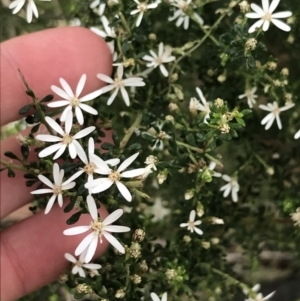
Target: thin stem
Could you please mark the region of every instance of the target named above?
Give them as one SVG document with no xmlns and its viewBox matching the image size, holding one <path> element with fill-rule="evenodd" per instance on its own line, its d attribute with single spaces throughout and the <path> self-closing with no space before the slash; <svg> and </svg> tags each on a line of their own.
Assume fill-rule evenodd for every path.
<svg viewBox="0 0 300 301">
<path fill-rule="evenodd" d="M 136 118 L 132 125 L 131 126 L 127 131 L 125 135 L 120 143 L 120 149 L 124 149 L 126 146 L 133 133 L 134 133 L 137 128 L 139 128 L 141 121 L 142 121 L 143 113 L 141 110 L 136 116 Z"/>
<path fill-rule="evenodd" d="M 186 148 L 194 151 L 199 153 L 203 153 L 203 149 L 198 148 L 182 142 L 181 141 L 177 141 L 176 139 L 176 143 L 179 145 L 186 147 Z"/>
<path fill-rule="evenodd" d="M 123 25 L 127 31 L 130 36 L 131 34 L 131 30 L 125 18 L 124 19 L 124 14 L 123 16 L 122 12 L 119 12 L 118 14 Z"/>
<path fill-rule="evenodd" d="M 14 164 L 10 162 L 5 161 L 1 159 L 0 160 L 0 164 L 6 167 L 6 168 L 10 168 L 14 170 L 20 170 L 25 172 L 29 170 L 28 169 L 20 165 Z"/>
</svg>

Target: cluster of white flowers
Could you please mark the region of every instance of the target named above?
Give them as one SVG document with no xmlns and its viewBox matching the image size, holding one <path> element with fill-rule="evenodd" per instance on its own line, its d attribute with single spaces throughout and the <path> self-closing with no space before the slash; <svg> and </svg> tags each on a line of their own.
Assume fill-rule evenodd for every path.
<svg viewBox="0 0 300 301">
<path fill-rule="evenodd" d="M 258 293 L 261 287 L 260 284 L 256 284 L 252 289 L 251 287 L 251 291 L 256 294 L 256 295 L 255 299 L 254 299 L 250 297 L 245 300 L 246 301 L 265 301 L 271 299 L 272 297 L 275 293 L 275 291 L 271 293 L 264 297 L 262 293 Z M 243 292 L 245 295 L 249 295 L 250 292 L 249 289 L 244 289 Z"/>
</svg>

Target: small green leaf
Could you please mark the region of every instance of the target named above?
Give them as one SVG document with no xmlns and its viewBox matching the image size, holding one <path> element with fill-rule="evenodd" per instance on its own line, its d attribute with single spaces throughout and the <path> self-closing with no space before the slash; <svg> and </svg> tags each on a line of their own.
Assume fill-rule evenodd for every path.
<svg viewBox="0 0 300 301">
<path fill-rule="evenodd" d="M 29 112 L 29 111 L 32 107 L 32 104 L 29 104 L 24 106 L 19 110 L 19 114 L 22 115 L 23 115 Z"/>
<path fill-rule="evenodd" d="M 33 124 L 34 123 L 34 119 L 32 114 L 31 116 L 27 116 L 25 120 L 28 124 Z"/>
<path fill-rule="evenodd" d="M 116 147 L 115 146 L 115 145 L 111 143 L 105 142 L 101 145 L 101 148 L 104 150 L 110 150 Z"/>
<path fill-rule="evenodd" d="M 66 223 L 69 225 L 71 225 L 77 222 L 79 219 L 82 213 L 81 212 L 77 212 L 71 216 L 67 221 Z"/>
<path fill-rule="evenodd" d="M 8 172 L 8 177 L 10 178 L 14 178 L 15 176 L 15 172 L 11 169 L 9 167 Z"/>
<path fill-rule="evenodd" d="M 55 95 L 50 94 L 46 96 L 40 101 L 43 102 L 48 102 L 53 100 L 54 96 Z"/>
<path fill-rule="evenodd" d="M 134 143 L 130 145 L 127 147 L 127 150 L 140 150 L 142 148 L 141 144 L 137 143 Z"/>
<path fill-rule="evenodd" d="M 149 141 L 153 141 L 156 139 L 148 133 L 146 132 L 142 132 L 141 135 L 142 138 Z"/>
<path fill-rule="evenodd" d="M 30 187 L 38 181 L 36 180 L 28 180 L 30 181 L 26 181 L 26 186 L 29 187 Z"/>
<path fill-rule="evenodd" d="M 34 126 L 31 128 L 31 132 L 32 134 L 36 133 L 39 129 L 40 125 L 40 123 L 38 123 L 38 124 Z"/>
<path fill-rule="evenodd" d="M 249 68 L 255 68 L 256 66 L 256 62 L 253 56 L 251 55 L 250 55 L 247 61 Z"/>
<path fill-rule="evenodd" d="M 33 91 L 29 88 L 26 90 L 26 94 L 33 98 L 35 98 L 35 95 Z"/>
<path fill-rule="evenodd" d="M 120 141 L 118 133 L 115 131 L 114 131 L 112 136 L 114 143 L 114 144 L 118 149 L 120 145 Z"/>
<path fill-rule="evenodd" d="M 26 161 L 29 155 L 29 148 L 27 144 L 22 144 L 21 147 L 21 152 L 23 156 L 23 157 L 25 160 Z"/>
<path fill-rule="evenodd" d="M 11 159 L 13 159 L 20 160 L 14 153 L 10 151 L 6 151 L 4 154 L 5 156 Z"/>
<path fill-rule="evenodd" d="M 41 122 L 41 112 L 38 110 L 34 113 L 33 118 L 33 123 L 36 123 Z"/>
</svg>

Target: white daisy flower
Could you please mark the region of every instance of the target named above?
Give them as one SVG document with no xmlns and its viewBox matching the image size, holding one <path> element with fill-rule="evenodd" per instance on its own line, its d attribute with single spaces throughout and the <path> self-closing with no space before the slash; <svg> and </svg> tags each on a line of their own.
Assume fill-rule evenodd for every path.
<svg viewBox="0 0 300 301">
<path fill-rule="evenodd" d="M 78 151 L 78 156 L 85 165 L 85 166 L 72 176 L 72 180 L 78 177 L 85 172 L 88 176 L 88 182 L 93 180 L 93 174 L 96 173 L 101 174 L 101 170 L 102 172 L 101 166 L 98 166 L 97 163 L 98 161 L 93 159 L 94 157 L 92 156 L 97 156 L 94 154 L 95 148 L 94 138 L 90 137 L 88 143 L 88 158 L 85 152 Z M 117 158 L 113 158 L 115 159 L 111 159 L 104 161 L 105 163 L 111 165 L 109 166 L 114 166 L 118 164 L 119 164 L 120 160 Z"/>
<path fill-rule="evenodd" d="M 226 198 L 230 193 L 231 191 L 231 195 L 233 202 L 237 202 L 238 200 L 238 192 L 240 188 L 236 178 L 233 178 L 227 175 L 223 175 L 222 178 L 224 180 L 228 183 L 220 188 L 220 191 L 224 191 L 223 193 L 223 197 Z"/>
<path fill-rule="evenodd" d="M 207 119 L 209 118 L 210 111 L 210 107 L 211 102 L 207 102 L 200 88 L 198 87 L 197 86 L 196 91 L 201 101 L 201 103 L 194 97 L 191 98 L 189 106 L 189 109 L 192 114 L 196 114 L 197 109 L 205 114 L 204 118 L 204 122 L 207 123 Z"/>
<path fill-rule="evenodd" d="M 167 301 L 167 292 L 166 292 L 163 294 L 161 300 L 156 293 L 152 292 L 151 292 L 150 296 L 151 296 L 152 301 Z"/>
<path fill-rule="evenodd" d="M 159 66 L 160 70 L 163 75 L 163 76 L 167 77 L 169 74 L 167 70 L 163 64 L 171 62 L 175 60 L 175 56 L 171 56 L 172 48 L 168 46 L 164 47 L 164 44 L 161 42 L 159 45 L 158 50 L 158 54 L 157 54 L 152 50 L 150 50 L 151 57 L 150 55 L 145 55 L 142 59 L 149 62 L 146 66 L 150 68 L 155 68 Z"/>
<path fill-rule="evenodd" d="M 37 19 L 38 17 L 38 11 L 35 3 L 34 0 L 27 0 L 27 3 L 28 1 L 26 12 L 27 22 L 30 23 L 32 22 L 33 14 Z M 13 9 L 12 13 L 15 14 L 19 12 L 24 5 L 26 1 L 26 0 L 14 0 L 9 6 L 10 9 Z M 39 0 L 42 1 L 52 1 L 50 0 Z"/>
<path fill-rule="evenodd" d="M 287 104 L 279 109 L 277 102 L 274 101 L 272 105 L 272 103 L 267 103 L 267 105 L 259 105 L 259 108 L 266 111 L 267 111 L 271 112 L 265 116 L 262 120 L 261 123 L 262 125 L 266 125 L 264 130 L 268 130 L 272 125 L 275 119 L 276 119 L 277 124 L 279 129 L 282 129 L 282 125 L 281 121 L 280 116 L 279 116 L 282 111 L 285 111 L 291 108 L 296 104 L 293 103 Z"/>
<path fill-rule="evenodd" d="M 154 143 L 152 147 L 151 148 L 152 150 L 156 149 L 163 150 L 164 148 L 164 141 L 169 139 L 172 137 L 166 133 L 166 132 L 162 130 L 164 125 L 164 123 L 162 123 L 158 122 L 156 126 L 157 127 L 151 127 L 147 132 L 143 132 L 150 138 L 146 138 L 146 139 L 151 140 L 152 143 Z"/>
<path fill-rule="evenodd" d="M 98 217 L 98 213 L 95 201 L 91 195 L 87 195 L 87 202 L 88 208 L 92 218 L 92 222 L 87 226 L 79 226 L 70 228 L 64 231 L 64 235 L 76 235 L 84 233 L 92 229 L 92 232 L 85 237 L 77 247 L 75 251 L 75 257 L 86 251 L 84 262 L 89 263 L 94 255 L 98 244 L 98 241 L 103 242 L 103 237 L 113 246 L 121 253 L 125 254 L 125 250 L 121 243 L 110 233 L 112 232 L 121 233 L 130 231 L 130 227 L 111 225 L 111 224 L 121 217 L 124 211 L 121 209 L 116 210 L 106 217 L 103 221 Z"/>
<path fill-rule="evenodd" d="M 213 171 L 213 176 L 216 177 L 221 177 L 222 175 L 223 174 L 214 171 L 215 167 L 216 167 L 216 163 L 212 161 L 211 161 L 208 167 L 209 170 Z"/>
<path fill-rule="evenodd" d="M 100 89 L 101 94 L 103 94 L 109 91 L 114 90 L 114 91 L 107 101 L 107 105 L 111 105 L 114 100 L 116 97 L 119 91 L 121 91 L 122 96 L 125 103 L 128 107 L 130 104 L 130 102 L 128 93 L 125 88 L 126 87 L 140 87 L 145 86 L 145 83 L 141 77 L 131 77 L 124 79 L 122 78 L 124 73 L 124 69 L 123 65 L 118 65 L 118 66 L 115 78 L 113 79 L 104 74 L 97 74 L 97 77 L 101 80 L 107 83 L 108 83 L 108 85 Z"/>
<path fill-rule="evenodd" d="M 248 295 L 250 291 L 252 291 L 256 293 L 260 290 L 261 286 L 260 284 L 255 284 L 250 290 L 245 288 L 243 289 L 243 293 L 246 295 Z"/>
<path fill-rule="evenodd" d="M 291 30 L 290 26 L 283 22 L 279 20 L 278 19 L 290 17 L 293 14 L 289 11 L 285 11 L 276 13 L 273 13 L 274 11 L 277 7 L 280 1 L 281 0 L 273 0 L 269 6 L 269 0 L 262 0 L 262 8 L 260 7 L 256 4 L 252 3 L 251 6 L 254 12 L 247 13 L 245 16 L 248 18 L 253 19 L 261 19 L 257 21 L 249 28 L 249 33 L 252 33 L 259 28 L 262 27 L 263 31 L 267 31 L 269 28 L 271 22 L 280 29 L 287 32 Z"/>
<path fill-rule="evenodd" d="M 239 99 L 247 98 L 247 101 L 250 108 L 253 108 L 253 104 L 257 103 L 256 102 L 256 98 L 259 96 L 254 93 L 257 91 L 257 87 L 253 87 L 253 88 L 246 90 L 245 93 L 238 96 Z"/>
<path fill-rule="evenodd" d="M 67 147 L 71 158 L 74 159 L 78 153 L 84 153 L 84 151 L 77 139 L 80 139 L 88 135 L 95 130 L 96 126 L 91 126 L 80 131 L 74 135 L 70 135 L 71 129 L 72 129 L 73 117 L 72 111 L 68 111 L 67 114 L 65 124 L 65 130 L 63 130 L 59 124 L 55 120 L 50 117 L 46 116 L 45 119 L 46 121 L 51 127 L 55 131 L 63 137 L 58 137 L 53 135 L 45 134 L 40 134 L 36 136 L 36 139 L 46 142 L 59 142 L 46 148 L 39 153 L 39 157 L 42 158 L 50 155 L 55 152 L 56 152 L 53 158 L 54 160 L 60 157 L 64 152 Z"/>
<path fill-rule="evenodd" d="M 75 182 L 71 182 L 72 180 L 73 179 L 66 180 L 68 181 L 63 182 L 64 173 L 64 169 L 59 170 L 59 165 L 56 163 L 54 163 L 53 168 L 53 175 L 54 183 L 53 183 L 47 178 L 43 175 L 38 175 L 39 180 L 50 188 L 43 189 L 39 189 L 31 192 L 31 194 L 45 194 L 51 193 L 53 194 L 49 200 L 48 202 L 44 214 L 48 214 L 50 210 L 51 210 L 56 199 L 57 197 L 59 206 L 62 207 L 63 203 L 63 191 L 68 190 L 74 188 L 76 184 Z"/>
<path fill-rule="evenodd" d="M 98 35 L 103 38 L 109 37 L 115 39 L 116 37 L 116 35 L 114 27 L 111 27 L 110 28 L 108 19 L 104 16 L 102 16 L 101 19 L 102 24 L 104 29 L 104 31 L 99 29 L 100 28 L 94 27 L 92 27 L 89 29 Z"/>
<path fill-rule="evenodd" d="M 171 5 L 178 7 L 178 10 L 175 11 L 173 16 L 169 17 L 168 20 L 169 21 L 173 21 L 177 19 L 176 24 L 177 27 L 179 27 L 183 24 L 184 29 L 187 30 L 189 26 L 190 17 L 184 12 L 187 11 L 192 4 L 192 0 L 185 0 L 187 1 L 181 0 L 173 0 L 171 3 Z M 202 25 L 204 22 L 200 15 L 194 12 L 193 13 L 194 18 L 198 21 L 198 23 Z"/>
<path fill-rule="evenodd" d="M 200 223 L 203 223 L 199 220 L 195 221 L 196 213 L 195 209 L 194 211 L 193 209 L 190 213 L 189 217 L 189 221 L 186 223 L 182 223 L 181 222 L 180 227 L 187 227 L 187 231 L 188 229 L 192 234 L 195 231 L 197 234 L 202 235 L 203 233 L 203 231 L 195 226 L 202 224 Z"/>
<path fill-rule="evenodd" d="M 137 0 L 133 0 L 137 5 L 137 9 L 133 10 L 130 14 L 132 15 L 139 14 L 137 19 L 136 22 L 136 27 L 140 27 L 139 26 L 141 23 L 144 13 L 149 9 L 153 9 L 157 7 L 160 2 L 156 2 L 149 4 L 146 3 L 148 2 L 141 2 Z"/>
<path fill-rule="evenodd" d="M 48 107 L 54 108 L 67 106 L 62 113 L 60 120 L 65 123 L 67 112 L 70 111 L 75 110 L 75 115 L 79 124 L 81 125 L 84 123 L 84 119 L 83 115 L 82 110 L 89 113 L 94 115 L 98 115 L 98 111 L 90 106 L 83 103 L 84 102 L 94 99 L 100 95 L 99 90 L 80 98 L 79 97 L 84 87 L 87 78 L 86 74 L 83 74 L 80 79 L 77 86 L 75 94 L 73 92 L 71 88 L 67 82 L 61 77 L 59 80 L 64 90 L 54 85 L 51 86 L 52 91 L 53 91 L 64 99 L 62 100 L 55 101 L 48 104 Z"/>
<path fill-rule="evenodd" d="M 90 3 L 90 8 L 92 9 L 96 9 L 99 16 L 103 15 L 104 12 L 106 7 L 106 3 L 110 6 L 114 5 L 119 3 L 118 0 L 106 0 L 108 1 L 100 0 L 95 0 Z M 97 8 L 98 5 L 98 10 Z"/>
<path fill-rule="evenodd" d="M 127 167 L 131 165 L 136 158 L 138 157 L 139 153 L 136 153 L 128 158 L 119 166 L 117 170 L 111 169 L 103 160 L 96 156 L 93 156 L 93 160 L 95 160 L 97 166 L 101 167 L 101 174 L 109 176 L 106 178 L 99 178 L 91 181 L 85 184 L 86 189 L 91 189 L 92 194 L 102 192 L 110 188 L 115 183 L 117 187 L 122 196 L 130 203 L 132 199 L 132 195 L 126 186 L 121 182 L 120 183 L 121 178 L 134 178 L 143 175 L 145 172 L 145 168 L 141 168 L 127 171 L 124 171 Z"/>
<path fill-rule="evenodd" d="M 86 252 L 83 252 L 80 256 L 78 260 L 72 255 L 68 253 L 65 253 L 64 255 L 67 260 L 74 264 L 74 265 L 71 272 L 75 275 L 78 274 L 82 277 L 86 277 L 85 272 L 83 268 L 84 268 L 94 271 L 92 270 L 97 270 L 102 268 L 103 267 L 99 264 L 89 263 L 84 263 L 84 259 L 86 255 Z"/>
</svg>

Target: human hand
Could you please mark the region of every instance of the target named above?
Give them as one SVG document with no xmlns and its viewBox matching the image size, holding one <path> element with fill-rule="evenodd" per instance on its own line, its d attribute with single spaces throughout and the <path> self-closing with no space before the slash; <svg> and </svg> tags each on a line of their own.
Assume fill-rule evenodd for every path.
<svg viewBox="0 0 300 301">
<path fill-rule="evenodd" d="M 87 29 L 75 27 L 48 30 L 15 38 L 1 44 L 1 126 L 19 119 L 18 110 L 32 101 L 25 93 L 25 87 L 18 74 L 18 68 L 23 73 L 29 85 L 37 96 L 41 98 L 51 93 L 50 86 L 57 84 L 60 77 L 64 78 L 70 85 L 75 87 L 82 74 L 87 74 L 87 80 L 83 93 L 89 93 L 103 86 L 96 76 L 97 72 L 110 75 L 112 69 L 111 54 L 104 41 Z M 64 257 L 64 252 L 72 253 L 84 236 L 78 235 L 66 238 L 62 233 L 67 228 L 66 221 L 68 217 L 56 204 L 47 216 L 42 211 L 4 230 L 1 234 L 1 301 L 15 300 L 56 279 L 63 270 L 67 268 L 69 264 Z M 26 187 L 23 172 L 19 171 L 14 179 L 8 178 L 5 172 L 1 172 L 1 219 L 13 211 L 30 202 L 32 198 L 31 192 L 33 188 Z M 11 151 L 18 155 L 20 151 L 20 145 L 15 137 L 1 141 L 1 159 L 8 160 L 3 155 L 5 151 Z M 98 257 L 105 249 L 107 244 L 101 244 L 97 251 Z M 82 216 L 77 225 L 85 224 L 89 217 Z M 103 207 L 100 216 L 108 215 Z"/>
</svg>

